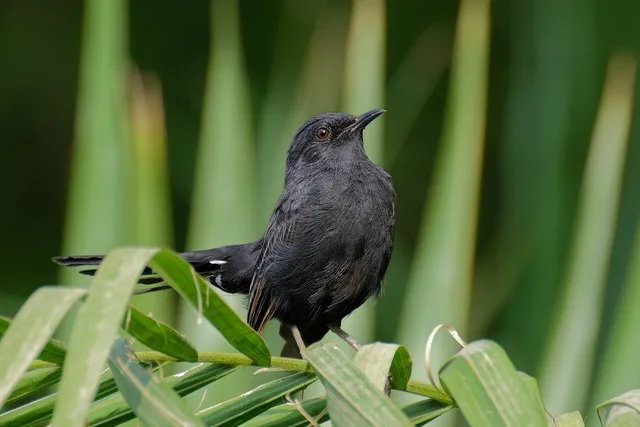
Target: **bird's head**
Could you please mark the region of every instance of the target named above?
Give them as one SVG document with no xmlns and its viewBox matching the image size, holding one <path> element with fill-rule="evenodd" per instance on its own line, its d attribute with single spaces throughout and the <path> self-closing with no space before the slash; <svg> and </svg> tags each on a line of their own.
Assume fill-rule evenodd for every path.
<svg viewBox="0 0 640 427">
<path fill-rule="evenodd" d="M 339 161 L 347 160 L 356 154 L 365 156 L 363 145 L 363 131 L 368 124 L 384 113 L 385 109 L 376 109 L 360 115 L 354 115 L 343 113 L 323 113 L 308 120 L 298 130 L 289 148 L 287 160 L 287 169 L 302 165 L 315 163 L 322 160 Z"/>
</svg>

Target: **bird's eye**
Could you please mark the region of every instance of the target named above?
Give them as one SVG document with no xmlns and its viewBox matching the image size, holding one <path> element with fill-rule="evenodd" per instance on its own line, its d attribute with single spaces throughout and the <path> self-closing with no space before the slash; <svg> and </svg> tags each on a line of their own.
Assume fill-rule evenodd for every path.
<svg viewBox="0 0 640 427">
<path fill-rule="evenodd" d="M 330 136 L 330 132 L 328 128 L 324 127 L 321 127 L 316 130 L 316 137 L 320 140 L 326 140 Z"/>
</svg>

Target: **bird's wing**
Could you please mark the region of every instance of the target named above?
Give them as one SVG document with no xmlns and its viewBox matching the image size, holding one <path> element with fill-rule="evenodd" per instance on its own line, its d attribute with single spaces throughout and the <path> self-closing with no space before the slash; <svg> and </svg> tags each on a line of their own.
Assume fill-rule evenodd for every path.
<svg viewBox="0 0 640 427">
<path fill-rule="evenodd" d="M 285 192 L 276 206 L 264 237 L 264 243 L 253 276 L 250 287 L 248 303 L 248 323 L 254 330 L 261 332 L 269 321 L 273 318 L 276 308 L 276 302 L 266 288 L 265 277 L 264 273 L 274 255 L 282 248 L 295 232 L 296 226 L 296 215 L 298 208 Z"/>
</svg>

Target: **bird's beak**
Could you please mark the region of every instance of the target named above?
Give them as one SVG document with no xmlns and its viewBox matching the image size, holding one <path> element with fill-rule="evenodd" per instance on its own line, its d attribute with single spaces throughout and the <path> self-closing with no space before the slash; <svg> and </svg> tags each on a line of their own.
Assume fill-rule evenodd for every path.
<svg viewBox="0 0 640 427">
<path fill-rule="evenodd" d="M 361 131 L 370 123 L 374 120 L 381 115 L 387 111 L 381 108 L 364 113 L 357 117 L 356 121 L 348 127 L 353 131 Z"/>
</svg>

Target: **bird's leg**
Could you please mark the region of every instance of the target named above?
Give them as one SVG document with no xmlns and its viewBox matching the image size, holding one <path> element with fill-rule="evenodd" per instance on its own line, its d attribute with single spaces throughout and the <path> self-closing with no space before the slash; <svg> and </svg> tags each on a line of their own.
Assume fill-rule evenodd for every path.
<svg viewBox="0 0 640 427">
<path fill-rule="evenodd" d="M 334 333 L 347 343 L 349 345 L 357 351 L 361 348 L 361 345 L 350 335 L 339 326 L 333 325 L 334 326 L 329 326 L 329 327 L 333 333 Z"/>
<path fill-rule="evenodd" d="M 303 340 L 300 332 L 297 326 L 293 325 L 290 328 L 295 341 L 299 349 L 301 354 L 305 352 L 306 352 L 306 346 Z"/>
</svg>

